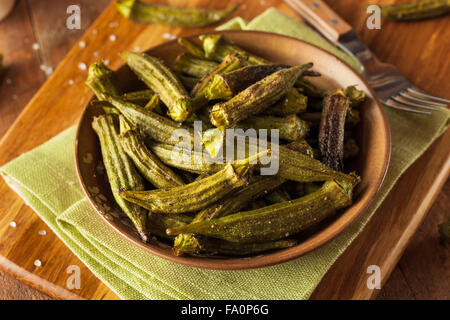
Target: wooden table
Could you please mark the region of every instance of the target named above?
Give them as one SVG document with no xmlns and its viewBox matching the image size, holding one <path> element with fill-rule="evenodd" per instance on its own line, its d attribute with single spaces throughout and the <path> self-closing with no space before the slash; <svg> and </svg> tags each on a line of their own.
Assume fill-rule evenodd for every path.
<svg viewBox="0 0 450 320">
<path fill-rule="evenodd" d="M 450 207 L 450 183 L 439 193 L 448 176 L 450 166 L 449 151 L 450 134 L 448 131 L 404 176 L 364 231 L 332 268 L 314 293 L 313 298 L 373 298 L 379 293 L 378 297 L 386 299 L 449 299 L 449 254 L 448 245 L 439 241 L 436 225 L 443 220 Z M 2 136 L 46 79 L 46 75 L 40 69 L 41 64 L 55 68 L 92 22 L 110 2 L 105 0 L 90 1 L 79 0 L 82 16 L 82 30 L 69 30 L 65 29 L 66 9 L 73 2 L 66 0 L 19 0 L 11 16 L 0 24 L 0 52 L 4 53 L 6 68 L 0 79 L 0 136 Z M 71 292 L 62 288 L 65 279 L 64 270 L 53 266 L 52 274 L 35 270 L 30 261 L 24 261 L 28 255 L 27 244 L 23 243 L 24 249 L 13 254 L 10 245 L 15 240 L 5 238 L 5 230 L 8 226 L 10 216 L 16 216 L 20 225 L 15 236 L 31 237 L 46 226 L 20 198 L 0 180 L 0 268 L 7 273 L 0 272 L 0 298 L 19 299 L 72 298 L 117 298 L 114 294 L 105 286 L 49 231 L 43 244 L 31 249 L 57 251 L 59 255 L 55 264 L 76 264 L 81 267 L 84 281 L 89 287 Z M 364 3 L 358 0 L 336 1 L 326 1 L 351 24 L 365 43 L 383 60 L 393 63 L 414 83 L 431 93 L 447 97 L 450 87 L 448 80 L 450 65 L 448 58 L 448 48 L 450 44 L 450 19 L 446 17 L 426 22 L 401 24 L 384 22 L 380 31 L 365 29 Z M 49 132 L 37 138 L 17 138 L 19 145 L 13 138 L 35 127 L 27 118 L 24 113 L 0 142 L 0 165 L 23 152 L 38 145 L 57 132 Z M 296 14 L 279 0 L 267 0 L 263 1 L 245 0 L 246 9 L 241 8 L 238 14 L 248 19 L 264 11 L 267 7 L 274 6 L 297 18 Z M 376 264 L 382 268 L 383 290 L 368 290 L 365 286 L 364 276 L 367 265 Z M 199 6 L 225 6 L 214 1 L 201 0 L 189 2 Z M 156 27 L 158 33 L 169 31 L 175 34 L 195 33 L 199 30 L 188 31 L 172 30 Z M 102 17 L 115 16 L 114 10 L 110 8 Z M 65 128 L 76 119 L 75 115 L 60 127 Z M 190 1 L 168 1 L 174 4 L 185 5 Z M 41 50 L 32 50 L 33 43 L 38 43 Z M 431 212 L 421 226 L 422 221 L 433 204 Z M 35 290 L 23 284 L 28 284 L 48 295 Z M 405 253 L 396 267 L 396 265 L 406 247 Z M 6 273 L 13 275 L 19 282 Z"/>
</svg>

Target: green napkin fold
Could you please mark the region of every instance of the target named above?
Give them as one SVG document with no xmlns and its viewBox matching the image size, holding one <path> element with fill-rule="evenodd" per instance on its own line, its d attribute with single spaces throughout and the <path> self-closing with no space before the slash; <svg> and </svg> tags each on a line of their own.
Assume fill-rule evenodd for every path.
<svg viewBox="0 0 450 320">
<path fill-rule="evenodd" d="M 392 161 L 384 185 L 369 209 L 348 229 L 335 240 L 313 252 L 293 261 L 275 266 L 252 270 L 238 271 L 217 271 L 198 269 L 176 264 L 154 256 L 140 249 L 117 234 L 101 219 L 90 205 L 79 187 L 73 161 L 73 148 L 75 136 L 75 127 L 70 128 L 34 150 L 24 154 L 0 168 L 0 172 L 6 181 L 38 214 L 65 243 L 89 268 L 96 275 L 123 299 L 307 299 L 330 267 L 358 235 L 401 175 L 449 126 L 450 112 L 446 109 L 442 109 L 431 116 L 423 116 L 386 109 L 392 133 Z M 242 19 L 236 19 L 227 25 L 247 29 L 252 29 L 282 33 L 313 42 L 342 57 L 355 66 L 353 61 L 328 43 L 306 26 L 288 17 L 276 10 L 270 9 L 247 25 Z M 42 256 L 42 268 L 46 268 L 46 259 Z"/>
</svg>

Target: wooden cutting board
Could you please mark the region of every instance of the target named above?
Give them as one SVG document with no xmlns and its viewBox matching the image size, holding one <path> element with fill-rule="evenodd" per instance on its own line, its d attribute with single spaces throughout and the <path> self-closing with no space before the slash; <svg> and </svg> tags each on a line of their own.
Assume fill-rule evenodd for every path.
<svg viewBox="0 0 450 320">
<path fill-rule="evenodd" d="M 108 59 L 112 68 L 118 68 L 121 62 L 116 53 L 125 50 L 143 50 L 163 42 L 169 37 L 203 32 L 209 29 L 195 30 L 172 29 L 160 26 L 149 26 L 128 22 L 117 13 L 113 2 L 90 28 L 81 40 L 86 42 L 86 47 L 75 46 L 32 100 L 0 142 L 0 166 L 41 144 L 77 122 L 83 108 L 90 99 L 92 94 L 83 85 L 87 70 L 81 70 L 82 63 L 88 65 L 99 58 Z M 378 265 L 381 269 L 382 284 L 388 278 L 409 241 L 447 179 L 450 169 L 450 132 L 447 132 L 405 174 L 361 234 L 332 267 L 314 293 L 312 298 L 366 299 L 375 297 L 379 290 L 369 290 L 366 285 L 368 275 L 366 271 L 369 265 Z M 29 207 L 0 178 L 0 268 L 12 274 L 22 281 L 55 298 L 64 299 L 117 299 L 116 295 L 95 277 L 73 253 L 58 239 Z M 435 46 L 427 44 L 427 50 L 424 54 L 419 47 L 400 47 L 384 49 L 376 43 L 383 43 L 395 33 L 415 38 L 420 32 L 421 37 L 450 39 L 448 24 L 439 23 L 438 33 L 414 24 L 409 26 L 392 24 L 386 24 L 380 32 L 365 30 L 364 15 L 359 15 L 360 20 L 350 21 L 366 43 L 373 46 L 375 53 L 383 59 L 397 64 L 412 81 L 431 93 L 448 97 L 449 87 L 448 81 L 444 81 L 449 69 L 446 53 L 439 48 L 450 45 L 434 40 Z M 248 20 L 258 15 L 271 5 L 294 17 L 301 19 L 280 0 L 246 0 L 236 14 Z M 173 5 L 225 8 L 235 1 L 192 0 L 186 1 L 167 1 Z M 82 280 L 81 289 L 70 290 L 66 288 L 67 275 L 66 270 L 69 265 L 78 265 L 81 270 Z M 428 55 L 434 57 L 428 72 L 410 70 L 406 66 Z M 363 3 L 351 9 L 363 12 Z M 42 267 L 33 266 L 36 259 L 42 260 Z M 38 235 L 39 230 L 47 230 L 47 236 Z M 16 221 L 17 228 L 9 227 L 11 221 Z"/>
</svg>

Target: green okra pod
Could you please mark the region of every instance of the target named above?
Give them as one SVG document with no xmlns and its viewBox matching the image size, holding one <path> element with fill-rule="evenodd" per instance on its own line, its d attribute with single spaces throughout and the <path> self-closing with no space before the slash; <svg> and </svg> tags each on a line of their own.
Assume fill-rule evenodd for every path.
<svg viewBox="0 0 450 320">
<path fill-rule="evenodd" d="M 123 101 L 119 98 L 111 96 L 106 96 L 105 99 L 112 105 L 119 110 L 122 115 L 137 128 L 151 139 L 158 142 L 176 145 L 180 143 L 180 136 L 174 135 L 174 131 L 180 129 L 184 129 L 183 132 L 187 134 L 186 139 L 193 141 L 194 134 L 192 129 L 181 125 L 169 119 L 132 103 Z"/>
<path fill-rule="evenodd" d="M 278 152 L 271 152 L 271 162 L 278 162 L 279 166 L 277 176 L 290 180 L 301 182 L 308 182 L 334 180 L 343 181 L 356 184 L 360 179 L 356 174 L 347 174 L 334 170 L 317 160 L 312 158 L 308 155 L 303 154 L 290 149 L 284 146 L 277 145 Z M 215 128 L 205 132 L 203 136 L 203 143 L 206 151 L 213 157 L 219 154 L 226 144 L 231 138 L 227 137 L 225 128 Z M 247 142 L 246 150 L 255 150 L 255 147 L 268 145 L 268 150 L 273 150 L 272 145 L 258 140 L 251 142 Z M 258 146 L 250 146 L 250 143 L 256 143 Z"/>
<path fill-rule="evenodd" d="M 143 176 L 153 185 L 157 188 L 169 188 L 184 185 L 184 181 L 170 169 L 166 166 L 147 148 L 143 142 L 143 140 L 138 132 L 134 130 L 129 130 L 121 134 L 120 139 L 123 148 L 127 154 L 133 161 L 136 166 Z"/>
<path fill-rule="evenodd" d="M 245 51 L 237 46 L 228 42 L 224 39 L 223 35 L 216 35 L 205 35 L 199 36 L 203 43 L 203 47 L 206 57 L 210 59 L 214 60 L 218 62 L 222 62 L 225 57 L 230 54 L 234 54 L 242 57 L 247 63 L 249 65 L 271 64 L 271 62 L 262 58 Z"/>
<path fill-rule="evenodd" d="M 281 70 L 267 77 L 246 89 L 227 102 L 216 104 L 213 108 L 210 114 L 210 119 L 212 124 L 217 127 L 221 126 L 230 127 L 247 118 L 262 112 L 279 100 L 292 88 L 295 82 L 302 73 L 311 67 L 311 64 L 303 65 Z"/>
<path fill-rule="evenodd" d="M 177 73 L 176 75 L 179 79 L 185 88 L 190 91 L 196 86 L 200 79 L 198 78 L 188 76 L 182 75 L 184 74 Z"/>
<path fill-rule="evenodd" d="M 188 53 L 197 58 L 206 60 L 207 58 L 203 49 L 197 46 L 196 44 L 185 38 L 178 38 L 178 43 L 186 49 Z"/>
<path fill-rule="evenodd" d="M 179 255 L 186 254 L 193 255 L 210 254 L 208 255 L 217 254 L 235 256 L 243 256 L 261 253 L 267 251 L 278 249 L 290 248 L 298 243 L 294 240 L 284 240 L 256 243 L 252 243 L 238 244 L 218 239 L 199 237 L 192 238 L 187 234 L 183 234 L 176 237 L 174 244 L 174 254 Z"/>
<path fill-rule="evenodd" d="M 227 73 L 237 69 L 241 67 L 242 63 L 241 59 L 236 55 L 227 55 L 221 63 L 211 70 L 204 76 L 200 80 L 196 85 L 192 91 L 191 94 L 194 100 L 195 110 L 199 109 L 203 107 L 208 104 L 208 92 L 210 85 L 213 81 L 215 76 Z"/>
<path fill-rule="evenodd" d="M 118 125 L 118 119 L 117 115 L 111 114 L 94 118 L 92 126 L 99 138 L 104 164 L 113 195 L 117 203 L 120 207 L 131 220 L 143 241 L 147 242 L 149 238 L 149 233 L 147 227 L 147 211 L 144 209 L 126 200 L 119 196 L 120 190 L 127 190 L 140 191 L 144 190 L 144 181 L 137 171 L 134 165 L 122 148 L 119 138 Z"/>
<path fill-rule="evenodd" d="M 271 130 L 278 130 L 279 138 L 290 141 L 294 141 L 305 138 L 309 131 L 309 126 L 307 122 L 301 119 L 294 114 L 289 116 L 281 118 L 277 117 L 268 116 L 252 117 L 240 122 L 237 126 L 242 128 L 259 130 L 260 129 L 267 129 L 269 137 L 271 134 Z"/>
<path fill-rule="evenodd" d="M 300 140 L 294 141 L 285 146 L 289 149 L 299 152 L 312 158 L 314 158 L 314 149 L 309 145 L 307 141 L 303 139 L 298 139 Z"/>
<path fill-rule="evenodd" d="M 88 77 L 86 81 L 86 85 L 91 89 L 99 100 L 103 100 L 103 95 L 105 94 L 114 96 L 118 96 L 122 94 L 118 87 L 114 72 L 110 69 L 101 61 L 99 61 L 90 65 L 88 71 Z"/>
<path fill-rule="evenodd" d="M 126 191 L 120 192 L 120 196 L 129 201 L 139 205 L 153 212 L 159 213 L 174 214 L 192 212 L 201 210 L 224 197 L 232 191 L 246 184 L 250 168 L 245 166 L 234 169 L 232 165 L 227 165 L 223 170 L 202 180 L 191 183 L 183 186 L 172 188 L 148 191 Z"/>
<path fill-rule="evenodd" d="M 301 198 L 276 204 L 256 210 L 238 213 L 221 218 L 208 221 L 203 221 L 175 228 L 169 228 L 166 232 L 170 235 L 176 235 L 182 233 L 194 233 L 238 243 L 248 243 L 269 241 L 282 239 L 298 233 L 318 223 L 336 212 L 338 210 L 350 206 L 352 202 L 352 193 L 353 185 L 345 184 L 339 184 L 334 181 L 328 181 L 317 191 L 311 194 Z"/>
<path fill-rule="evenodd" d="M 172 27 L 191 28 L 196 28 L 208 26 L 219 22 L 227 18 L 234 13 L 238 6 L 237 4 L 228 9 L 222 10 L 213 10 L 189 8 L 180 8 L 143 2 L 138 0 L 119 0 L 116 2 L 118 11 L 126 18 L 128 19 L 151 24 L 159 24 Z"/>
<path fill-rule="evenodd" d="M 272 115 L 282 116 L 286 116 L 295 114 L 299 114 L 305 112 L 308 106 L 308 97 L 300 93 L 297 88 L 291 88 L 287 93 L 285 97 L 284 97 L 274 105 L 267 109 L 265 113 Z"/>
<path fill-rule="evenodd" d="M 126 93 L 120 96 L 122 100 L 136 104 L 146 109 L 157 113 L 162 115 L 162 112 L 158 95 L 148 88 L 147 90 L 143 90 L 132 92 Z"/>
<path fill-rule="evenodd" d="M 347 96 L 350 100 L 350 107 L 355 108 L 359 108 L 361 104 L 365 101 L 366 97 L 366 93 L 364 91 L 360 90 L 357 89 L 356 86 L 348 86 L 345 91 Z"/>
<path fill-rule="evenodd" d="M 431 18 L 439 16 L 446 14 L 450 12 L 450 2 L 447 0 L 422 0 L 417 2 L 401 3 L 380 6 L 381 8 L 381 15 L 392 20 L 406 21 L 413 20 L 418 20 Z"/>
<path fill-rule="evenodd" d="M 157 92 L 162 102 L 166 105 L 169 110 L 169 115 L 174 121 L 181 122 L 185 121 L 188 118 L 192 111 L 192 100 L 184 87 L 178 78 L 164 64 L 161 60 L 143 53 L 136 53 L 125 51 L 120 56 L 125 60 L 128 65 L 137 76 L 141 80 L 150 88 L 155 92 Z"/>
<path fill-rule="evenodd" d="M 242 187 L 218 202 L 199 212 L 194 218 L 192 222 L 196 222 L 215 219 L 237 212 L 262 196 L 274 190 L 285 182 L 285 180 L 281 178 L 273 176 L 268 177 L 256 176 L 251 178 L 248 185 Z M 174 250 L 178 255 L 191 252 L 194 249 L 200 251 L 200 247 L 195 248 L 195 245 L 197 245 L 201 242 L 195 234 L 181 234 L 176 237 L 174 244 Z M 186 247 L 187 243 L 190 246 Z"/>
<path fill-rule="evenodd" d="M 325 97 L 319 132 L 319 148 L 322 161 L 324 164 L 337 171 L 343 171 L 344 167 L 344 144 L 345 122 L 350 103 L 344 92 L 341 89 Z"/>
<path fill-rule="evenodd" d="M 208 72 L 217 67 L 218 63 L 208 60 L 195 57 L 188 53 L 181 53 L 176 59 L 172 67 L 172 69 L 178 72 L 183 73 L 189 76 L 197 78 L 201 78 L 205 76 Z"/>
<path fill-rule="evenodd" d="M 148 227 L 152 235 L 154 235 L 164 239 L 168 239 L 170 240 L 175 238 L 171 237 L 166 234 L 166 229 L 171 228 L 180 227 L 192 223 L 192 217 L 185 215 L 171 215 L 152 213 L 148 213 Z"/>
<path fill-rule="evenodd" d="M 265 198 L 269 203 L 274 204 L 292 200 L 289 194 L 283 186 L 281 187 L 266 195 Z"/>
<path fill-rule="evenodd" d="M 231 98 L 255 83 L 276 72 L 289 67 L 282 65 L 254 65 L 252 66 L 247 66 L 234 71 L 215 75 L 208 88 L 207 95 L 208 100 L 216 100 L 220 99 L 227 100 Z"/>
<path fill-rule="evenodd" d="M 319 88 L 309 81 L 304 78 L 300 78 L 296 83 L 296 88 L 301 92 L 310 97 L 318 98 L 322 98 L 326 95 L 326 91 L 320 88 Z"/>
</svg>

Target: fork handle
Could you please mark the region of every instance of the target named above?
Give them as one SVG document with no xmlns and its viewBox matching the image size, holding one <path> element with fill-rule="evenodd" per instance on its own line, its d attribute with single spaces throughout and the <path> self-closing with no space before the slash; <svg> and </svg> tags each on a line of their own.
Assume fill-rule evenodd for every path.
<svg viewBox="0 0 450 320">
<path fill-rule="evenodd" d="M 319 31 L 322 35 L 335 44 L 338 43 L 341 36 L 352 30 L 352 27 L 347 23 L 322 0 L 285 0 L 292 8 Z"/>
</svg>

